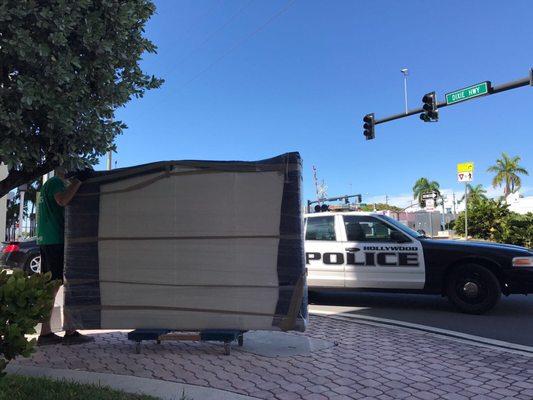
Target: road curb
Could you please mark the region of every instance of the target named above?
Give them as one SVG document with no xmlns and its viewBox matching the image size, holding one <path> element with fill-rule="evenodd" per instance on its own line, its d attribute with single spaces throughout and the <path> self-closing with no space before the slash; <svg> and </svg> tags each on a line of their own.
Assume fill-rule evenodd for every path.
<svg viewBox="0 0 533 400">
<path fill-rule="evenodd" d="M 106 373 L 101 373 L 63 369 L 57 369 L 29 366 L 22 366 L 10 364 L 5 371 L 9 374 L 20 375 L 34 377 L 45 377 L 57 380 L 65 380 L 85 384 L 94 384 L 108 387 L 129 393 L 150 395 L 165 400 L 176 400 L 181 399 L 182 393 L 185 393 L 187 399 L 194 400 L 255 400 L 257 398 L 218 389 L 156 379 Z"/>
<path fill-rule="evenodd" d="M 484 338 L 479 336 L 467 334 L 455 331 L 418 324 L 382 318 L 356 315 L 347 313 L 337 313 L 320 310 L 313 310 L 308 314 L 323 316 L 340 320 L 357 320 L 357 322 L 364 323 L 369 325 L 389 327 L 398 327 L 407 329 L 411 329 L 449 338 L 461 342 L 504 351 L 529 357 L 533 357 L 533 347 L 492 339 Z"/>
</svg>

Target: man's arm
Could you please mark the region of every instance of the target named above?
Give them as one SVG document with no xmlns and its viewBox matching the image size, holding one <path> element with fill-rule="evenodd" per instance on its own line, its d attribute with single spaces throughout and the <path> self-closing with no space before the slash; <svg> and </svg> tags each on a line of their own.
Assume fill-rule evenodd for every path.
<svg viewBox="0 0 533 400">
<path fill-rule="evenodd" d="M 63 207 L 67 206 L 75 195 L 81 185 L 81 181 L 77 179 L 73 179 L 70 185 L 62 192 L 57 193 L 53 196 L 58 204 L 59 205 Z"/>
</svg>

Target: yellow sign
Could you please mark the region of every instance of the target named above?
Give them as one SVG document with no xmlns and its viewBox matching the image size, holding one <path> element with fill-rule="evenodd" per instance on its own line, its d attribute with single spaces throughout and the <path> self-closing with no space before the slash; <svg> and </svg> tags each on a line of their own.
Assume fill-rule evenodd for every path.
<svg viewBox="0 0 533 400">
<path fill-rule="evenodd" d="M 474 163 L 472 162 L 466 162 L 464 163 L 458 163 L 457 166 L 457 172 L 460 173 L 468 173 L 468 172 L 472 173 L 474 170 Z"/>
</svg>

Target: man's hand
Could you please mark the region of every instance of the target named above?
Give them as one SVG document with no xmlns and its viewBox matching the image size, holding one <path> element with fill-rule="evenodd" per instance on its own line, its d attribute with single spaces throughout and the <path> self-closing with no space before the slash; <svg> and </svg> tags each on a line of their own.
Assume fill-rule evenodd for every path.
<svg viewBox="0 0 533 400">
<path fill-rule="evenodd" d="M 88 168 L 86 169 L 81 170 L 77 171 L 74 175 L 74 178 L 80 181 L 81 182 L 83 182 L 91 177 L 93 170 Z"/>
</svg>

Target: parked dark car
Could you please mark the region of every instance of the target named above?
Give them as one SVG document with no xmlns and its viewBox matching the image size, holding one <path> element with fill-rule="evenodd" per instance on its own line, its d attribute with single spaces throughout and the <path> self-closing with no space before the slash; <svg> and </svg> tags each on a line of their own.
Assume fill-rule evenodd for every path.
<svg viewBox="0 0 533 400">
<path fill-rule="evenodd" d="M 0 269 L 16 269 L 14 268 L 22 269 L 31 275 L 32 274 L 40 272 L 41 264 L 41 260 L 40 251 L 35 238 L 31 238 L 21 241 L 2 242 L 0 246 Z"/>
</svg>

